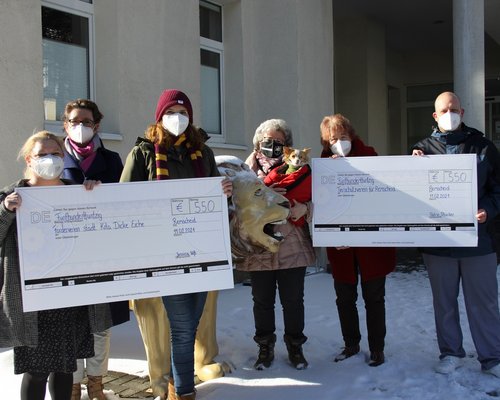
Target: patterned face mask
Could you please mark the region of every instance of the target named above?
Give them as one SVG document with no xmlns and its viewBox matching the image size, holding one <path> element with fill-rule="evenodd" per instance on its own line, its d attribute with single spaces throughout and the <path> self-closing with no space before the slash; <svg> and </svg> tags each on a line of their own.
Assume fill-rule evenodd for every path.
<svg viewBox="0 0 500 400">
<path fill-rule="evenodd" d="M 280 142 L 277 141 L 273 139 L 266 139 L 260 143 L 260 150 L 263 155 L 269 158 L 277 158 L 281 157 L 283 153 L 283 149 L 284 145 Z"/>
</svg>

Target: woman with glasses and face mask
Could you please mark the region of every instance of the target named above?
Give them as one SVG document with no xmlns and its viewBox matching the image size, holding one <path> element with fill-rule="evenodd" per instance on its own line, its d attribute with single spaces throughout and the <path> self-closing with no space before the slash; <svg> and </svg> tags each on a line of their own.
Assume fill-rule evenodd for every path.
<svg viewBox="0 0 500 400">
<path fill-rule="evenodd" d="M 64 147 L 59 138 L 44 130 L 31 136 L 22 147 L 18 157 L 26 162 L 25 178 L 5 188 L 0 191 L 0 249 L 2 270 L 0 284 L 0 347 L 14 347 L 14 373 L 23 375 L 20 400 L 45 400 L 46 385 L 49 378 L 49 390 L 53 400 L 69 400 L 71 396 L 73 376 L 77 358 L 92 356 L 94 351 L 91 329 L 100 329 L 91 323 L 89 306 L 64 308 L 34 312 L 23 312 L 17 240 L 16 210 L 22 206 L 22 199 L 16 191 L 16 187 L 45 186 L 61 186 L 72 183 L 60 178 L 63 170 Z M 111 321 L 98 314 L 93 321 L 105 325 Z M 88 190 L 92 189 L 98 182 L 89 179 L 83 186 Z"/>
<path fill-rule="evenodd" d="M 335 357 L 334 362 L 342 361 L 359 353 L 361 336 L 359 326 L 359 321 L 356 303 L 358 278 L 361 280 L 361 288 L 366 310 L 366 322 L 368 333 L 368 341 L 370 352 L 368 365 L 375 367 L 384 363 L 384 341 L 386 333 L 385 316 L 385 287 L 386 275 L 394 270 L 396 262 L 395 248 L 357 247 L 327 248 L 327 254 L 333 277 L 337 298 L 336 302 L 345 346 L 341 353 Z M 356 134 L 351 122 L 344 116 L 339 114 L 324 117 L 320 126 L 322 150 L 321 157 L 337 159 L 342 157 L 377 156 L 374 147 L 366 146 Z"/>
<path fill-rule="evenodd" d="M 250 255 L 237 265 L 237 269 L 250 273 L 254 306 L 255 333 L 254 340 L 259 348 L 258 358 L 254 365 L 254 369 L 261 370 L 270 367 L 274 359 L 274 350 L 276 339 L 275 328 L 275 299 L 277 286 L 283 310 L 284 330 L 284 340 L 287 348 L 289 360 L 295 369 L 305 369 L 309 365 L 303 354 L 302 346 L 308 338 L 304 335 L 304 282 L 306 267 L 315 263 L 315 255 L 310 238 L 308 224 L 298 226 L 287 220 L 286 224 L 276 226 L 274 230 L 283 237 L 277 253 L 266 252 Z M 263 180 L 272 169 L 283 163 L 283 146 L 293 146 L 292 133 L 283 119 L 272 119 L 263 122 L 256 130 L 253 138 L 254 150 L 244 162 Z M 309 220 L 310 214 L 309 203 L 294 202 L 291 206 L 290 215 L 291 220 L 297 220 L 304 216 Z M 273 188 L 280 194 L 286 194 L 285 188 Z"/>
<path fill-rule="evenodd" d="M 119 181 L 123 167 L 119 154 L 105 148 L 98 134 L 98 130 L 103 116 L 98 107 L 94 102 L 86 99 L 77 99 L 66 104 L 63 116 L 64 130 L 66 137 L 64 141 L 65 151 L 66 152 L 63 178 L 70 179 L 77 183 L 81 183 L 86 179 L 99 180 L 103 183 L 113 183 Z"/>
<path fill-rule="evenodd" d="M 64 160 L 64 168 L 62 177 L 80 184 L 89 179 L 99 181 L 103 183 L 114 183 L 119 181 L 123 166 L 119 154 L 105 148 L 97 132 L 103 116 L 96 104 L 90 100 L 84 99 L 77 99 L 66 104 L 63 116 L 64 128 L 66 135 L 64 142 L 65 155 Z M 79 400 L 81 396 L 81 387 L 80 383 L 84 378 L 86 372 L 88 380 L 87 391 L 90 399 L 106 400 L 103 390 L 102 377 L 107 373 L 111 333 L 109 329 L 94 334 L 95 353 L 94 357 L 78 360 L 78 368 L 74 375 L 74 380 L 72 400 Z M 128 302 L 123 301 L 95 306 L 106 312 L 106 308 L 110 308 L 114 326 L 129 320 Z"/>
</svg>

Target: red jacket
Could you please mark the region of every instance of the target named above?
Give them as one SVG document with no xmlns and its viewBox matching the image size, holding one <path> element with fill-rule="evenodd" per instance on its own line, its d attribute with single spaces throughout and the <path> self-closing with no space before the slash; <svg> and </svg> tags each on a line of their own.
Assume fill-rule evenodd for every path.
<svg viewBox="0 0 500 400">
<path fill-rule="evenodd" d="M 264 183 L 268 186 L 276 183 L 276 187 L 288 189 L 284 196 L 293 204 L 292 200 L 302 203 L 305 203 L 311 201 L 312 195 L 312 184 L 311 169 L 308 163 L 296 171 L 288 174 L 283 173 L 288 168 L 287 164 L 283 164 L 271 170 L 265 178 Z M 306 218 L 302 217 L 295 221 L 288 219 L 294 224 L 298 226 L 303 226 Z"/>
<path fill-rule="evenodd" d="M 334 279 L 340 282 L 356 284 L 358 272 L 363 282 L 382 277 L 393 271 L 396 264 L 396 253 L 395 248 L 369 247 L 351 247 L 342 250 L 338 250 L 332 246 L 326 249 L 332 273 Z M 366 156 L 376 156 L 377 154 L 373 147 L 367 146 L 358 138 L 355 138 L 351 143 L 351 150 L 347 157 Z M 329 150 L 323 150 L 321 156 L 323 158 L 331 157 L 333 153 Z"/>
</svg>

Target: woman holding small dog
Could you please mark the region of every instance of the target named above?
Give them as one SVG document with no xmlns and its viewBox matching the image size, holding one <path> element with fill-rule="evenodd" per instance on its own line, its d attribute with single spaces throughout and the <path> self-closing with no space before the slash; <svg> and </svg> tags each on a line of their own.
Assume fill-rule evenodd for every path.
<svg viewBox="0 0 500 400">
<path fill-rule="evenodd" d="M 342 352 L 334 358 L 336 362 L 344 360 L 359 353 L 361 336 L 359 326 L 359 319 L 356 305 L 358 276 L 360 276 L 362 295 L 365 303 L 368 338 L 370 353 L 369 366 L 375 367 L 385 363 L 384 342 L 386 333 L 385 314 L 385 287 L 386 275 L 394 270 L 396 262 L 395 248 L 357 247 L 342 247 L 340 248 L 327 248 L 327 255 L 331 267 L 337 298 L 336 302 L 345 346 Z M 325 116 L 320 126 L 322 150 L 321 157 L 326 158 L 369 156 L 376 156 L 377 154 L 373 147 L 366 146 L 358 136 L 349 120 L 340 114 Z"/>
<path fill-rule="evenodd" d="M 253 309 L 255 325 L 255 341 L 259 347 L 258 358 L 254 365 L 255 369 L 260 370 L 270 367 L 274 359 L 274 350 L 276 339 L 275 328 L 275 300 L 277 286 L 283 310 L 284 328 L 284 340 L 287 347 L 289 360 L 295 369 L 305 369 L 308 365 L 303 353 L 302 346 L 308 338 L 304 335 L 304 282 L 306 267 L 316 262 L 307 224 L 295 224 L 288 220 L 284 225 L 275 225 L 274 234 L 283 237 L 277 253 L 266 251 L 262 253 L 249 255 L 237 268 L 250 273 L 253 300 L 254 304 Z M 283 149 L 293 145 L 292 133 L 284 120 L 272 119 L 264 122 L 257 127 L 253 139 L 254 150 L 246 160 L 246 164 L 263 180 L 274 168 L 283 164 Z M 309 220 L 310 211 L 309 203 L 293 202 L 290 211 L 290 220 L 297 221 L 304 217 Z M 286 189 L 271 185 L 279 194 L 286 194 Z"/>
</svg>

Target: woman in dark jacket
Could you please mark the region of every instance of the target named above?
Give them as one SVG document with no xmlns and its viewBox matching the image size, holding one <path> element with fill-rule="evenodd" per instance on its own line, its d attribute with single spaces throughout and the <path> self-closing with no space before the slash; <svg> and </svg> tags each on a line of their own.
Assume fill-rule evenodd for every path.
<svg viewBox="0 0 500 400">
<path fill-rule="evenodd" d="M 167 89 L 159 96 L 155 114 L 155 122 L 148 127 L 145 133 L 145 138 L 138 138 L 135 145 L 128 155 L 120 181 L 125 182 L 211 177 L 219 175 L 213 152 L 205 143 L 207 136 L 193 125 L 193 112 L 190 100 L 185 93 L 175 89 Z M 184 400 L 194 400 L 196 396 L 194 385 L 194 345 L 197 327 L 206 301 L 207 292 L 198 292 L 163 296 L 162 300 L 170 322 L 171 342 L 171 373 L 167 393 L 161 396 L 163 400 L 169 399 Z M 225 178 L 222 182 L 223 192 L 229 197 L 232 193 L 232 182 Z"/>
<path fill-rule="evenodd" d="M 65 152 L 63 177 L 81 185 L 85 180 L 95 180 L 104 183 L 111 183 L 118 182 L 123 168 L 122 162 L 118 153 L 105 149 L 97 132 L 103 116 L 95 102 L 85 99 L 77 99 L 66 104 L 63 118 L 66 137 L 64 141 Z M 88 380 L 87 388 L 89 399 L 106 400 L 103 390 L 102 377 L 107 373 L 111 333 L 109 329 L 102 332 L 94 333 L 94 357 L 78 360 L 78 368 L 73 377 L 73 389 L 72 400 L 79 400 L 81 396 L 81 387 L 80 383 L 84 378 L 84 372 L 85 366 Z M 107 304 L 101 304 L 96 307 L 110 307 L 114 325 L 120 324 L 129 320 L 128 302 L 123 301 Z"/>
<path fill-rule="evenodd" d="M 102 313 L 93 306 L 70 307 L 30 312 L 23 312 L 16 220 L 16 209 L 22 206 L 22 197 L 14 190 L 18 187 L 51 186 L 63 186 L 72 183 L 60 178 L 63 168 L 63 145 L 58 137 L 46 131 L 41 131 L 31 136 L 26 142 L 21 150 L 20 155 L 26 162 L 25 178 L 1 190 L 0 191 L 0 264 L 2 269 L 0 283 L 0 347 L 14 347 L 14 373 L 23 375 L 20 400 L 45 400 L 46 385 L 49 378 L 49 389 L 53 400 L 69 400 L 71 395 L 73 374 L 77 367 L 76 362 L 77 358 L 92 356 L 94 351 L 91 331 L 106 329 L 112 324 L 108 313 Z M 86 189 L 92 189 L 96 182 L 88 179 L 85 184 Z"/>
<path fill-rule="evenodd" d="M 327 255 L 331 267 L 337 299 L 336 301 L 345 347 L 341 353 L 335 357 L 335 361 L 341 361 L 354 355 L 361 350 L 359 345 L 361 338 L 358 313 L 356 305 L 358 276 L 361 280 L 361 287 L 366 310 L 366 320 L 370 353 L 369 366 L 377 366 L 384 363 L 384 342 L 386 333 L 385 316 L 385 285 L 386 275 L 394 270 L 396 262 L 395 248 L 357 247 L 342 247 L 340 248 L 327 248 Z M 356 134 L 349 120 L 340 114 L 331 116 L 326 116 L 321 123 L 321 141 L 323 148 L 321 158 L 328 158 L 366 156 L 377 156 L 373 147 L 366 146 Z"/>
</svg>

